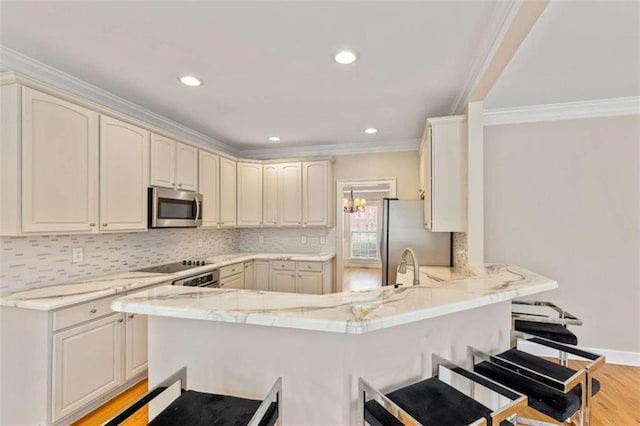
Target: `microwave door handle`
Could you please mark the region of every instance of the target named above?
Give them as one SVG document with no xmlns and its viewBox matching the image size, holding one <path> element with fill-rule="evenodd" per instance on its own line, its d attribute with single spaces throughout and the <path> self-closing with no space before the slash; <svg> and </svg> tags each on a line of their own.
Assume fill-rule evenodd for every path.
<svg viewBox="0 0 640 426">
<path fill-rule="evenodd" d="M 197 222 L 200 216 L 200 203 L 197 196 L 194 196 L 194 201 L 196 205 L 196 212 L 194 220 L 194 223 L 198 223 Z"/>
</svg>

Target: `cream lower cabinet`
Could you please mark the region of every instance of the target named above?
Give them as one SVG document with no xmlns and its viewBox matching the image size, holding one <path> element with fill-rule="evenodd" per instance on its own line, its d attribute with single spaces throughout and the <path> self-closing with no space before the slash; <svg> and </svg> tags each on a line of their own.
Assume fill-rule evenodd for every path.
<svg viewBox="0 0 640 426">
<path fill-rule="evenodd" d="M 297 293 L 314 294 L 323 294 L 323 276 L 321 272 L 307 272 L 303 271 L 297 273 Z"/>
<path fill-rule="evenodd" d="M 269 261 L 265 261 L 255 260 L 253 263 L 254 279 L 254 289 L 260 291 L 270 291 L 269 283 L 270 285 L 270 268 Z"/>
<path fill-rule="evenodd" d="M 296 275 L 295 270 L 273 270 L 272 268 L 270 278 L 270 291 L 296 293 Z"/>
<path fill-rule="evenodd" d="M 123 319 L 121 314 L 114 314 L 104 318 L 53 335 L 53 387 L 52 391 L 53 407 L 53 422 L 58 420 L 89 403 L 96 398 L 115 388 L 123 382 L 122 371 Z"/>
<path fill-rule="evenodd" d="M 220 268 L 220 288 L 229 289 L 227 288 L 237 289 L 241 289 L 245 288 L 244 275 L 244 263 L 237 263 L 231 265 L 225 266 Z"/>
<path fill-rule="evenodd" d="M 323 262 L 289 261 L 270 261 L 270 280 L 269 287 L 271 291 L 311 294 L 326 294 L 331 292 L 332 288 L 332 261 Z"/>
<path fill-rule="evenodd" d="M 124 372 L 125 380 L 129 380 L 138 375 L 146 371 L 148 362 L 148 344 L 147 333 L 148 329 L 147 324 L 147 315 L 131 314 L 126 314 L 125 323 L 125 359 Z"/>
<path fill-rule="evenodd" d="M 244 263 L 244 289 L 255 290 L 255 284 L 254 265 L 254 261 L 248 261 Z"/>
</svg>

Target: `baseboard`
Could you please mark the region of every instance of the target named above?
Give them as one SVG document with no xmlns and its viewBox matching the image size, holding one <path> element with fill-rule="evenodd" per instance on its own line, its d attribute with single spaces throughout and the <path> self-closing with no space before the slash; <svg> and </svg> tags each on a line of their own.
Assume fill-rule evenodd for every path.
<svg viewBox="0 0 640 426">
<path fill-rule="evenodd" d="M 625 365 L 626 366 L 640 367 L 640 352 L 624 351 L 600 348 L 580 347 L 582 349 L 586 351 L 605 356 L 607 364 Z M 528 342 L 520 341 L 519 346 L 528 352 L 540 356 L 546 356 L 557 357 L 558 352 L 550 348 L 546 348 L 536 344 Z"/>
</svg>

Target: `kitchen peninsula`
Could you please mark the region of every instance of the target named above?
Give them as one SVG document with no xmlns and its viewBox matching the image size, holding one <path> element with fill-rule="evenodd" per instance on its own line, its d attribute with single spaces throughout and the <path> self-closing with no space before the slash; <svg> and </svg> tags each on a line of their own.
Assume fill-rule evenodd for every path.
<svg viewBox="0 0 640 426">
<path fill-rule="evenodd" d="M 507 348 L 511 323 L 510 300 L 557 288 L 555 281 L 514 265 L 486 265 L 478 267 L 421 269 L 427 278 L 418 286 L 385 287 L 371 290 L 320 295 L 291 294 L 243 290 L 209 289 L 162 286 L 114 300 L 112 307 L 115 311 L 149 315 L 149 386 L 153 386 L 183 366 L 187 366 L 189 387 L 200 391 L 261 398 L 278 376 L 283 378 L 283 424 L 347 425 L 359 423 L 356 407 L 358 377 L 364 377 L 375 386 L 384 390 L 430 375 L 431 354 L 435 353 L 458 362 L 464 362 L 467 344 L 489 351 Z"/>
</svg>

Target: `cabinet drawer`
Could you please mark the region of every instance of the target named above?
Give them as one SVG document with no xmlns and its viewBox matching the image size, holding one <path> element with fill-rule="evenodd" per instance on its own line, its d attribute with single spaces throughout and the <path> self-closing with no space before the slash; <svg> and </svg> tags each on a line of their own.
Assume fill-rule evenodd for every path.
<svg viewBox="0 0 640 426">
<path fill-rule="evenodd" d="M 306 271 L 321 272 L 322 270 L 322 263 L 318 262 L 297 262 L 297 265 L 298 271 Z"/>
<path fill-rule="evenodd" d="M 237 274 L 243 271 L 243 263 L 238 263 L 236 264 L 230 265 L 223 267 L 220 268 L 220 279 L 236 274 Z"/>
<path fill-rule="evenodd" d="M 295 270 L 296 268 L 296 262 L 294 261 L 271 261 L 271 269 L 274 270 Z"/>
<path fill-rule="evenodd" d="M 93 319 L 98 318 L 113 313 L 111 309 L 111 302 L 117 297 L 110 297 L 108 298 L 100 299 L 57 311 L 53 313 L 53 329 L 54 331 L 58 330 Z"/>
</svg>

